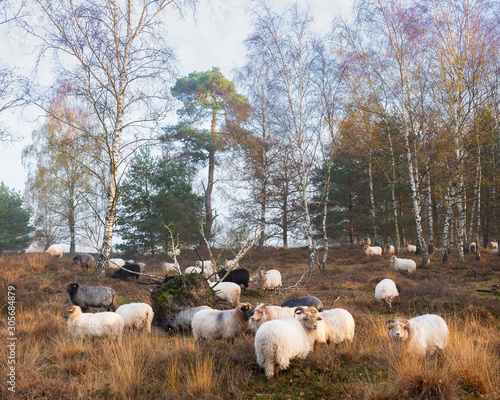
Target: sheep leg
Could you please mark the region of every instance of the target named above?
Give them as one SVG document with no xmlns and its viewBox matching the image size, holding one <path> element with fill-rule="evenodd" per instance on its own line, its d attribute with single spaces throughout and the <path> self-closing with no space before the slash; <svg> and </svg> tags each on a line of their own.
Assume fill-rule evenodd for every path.
<svg viewBox="0 0 500 400">
<path fill-rule="evenodd" d="M 274 369 L 274 377 L 277 378 L 278 374 L 280 369 L 278 364 L 275 364 Z"/>
</svg>

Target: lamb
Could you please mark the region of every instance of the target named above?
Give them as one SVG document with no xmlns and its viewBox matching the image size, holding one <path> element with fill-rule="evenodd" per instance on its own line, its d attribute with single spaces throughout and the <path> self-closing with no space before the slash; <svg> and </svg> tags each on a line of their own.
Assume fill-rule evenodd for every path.
<svg viewBox="0 0 500 400">
<path fill-rule="evenodd" d="M 167 275 L 165 276 L 173 276 L 178 274 L 179 272 L 179 270 L 176 265 L 177 264 L 166 262 L 167 261 L 163 262 L 160 265 L 161 270 Z"/>
<path fill-rule="evenodd" d="M 448 338 L 448 328 L 446 323 L 440 316 L 433 314 L 426 314 L 409 320 L 403 319 L 390 319 L 385 323 L 388 325 L 388 334 L 393 343 L 404 343 L 409 351 L 421 355 L 432 355 L 438 348 L 442 350 L 446 347 Z"/>
<path fill-rule="evenodd" d="M 116 314 L 120 315 L 123 318 L 125 327 L 141 330 L 145 329 L 147 333 L 151 333 L 151 325 L 154 315 L 153 310 L 151 306 L 145 303 L 130 303 L 121 306 L 116 310 Z"/>
<path fill-rule="evenodd" d="M 405 242 L 403 246 L 404 251 L 408 253 L 416 253 L 416 245 L 410 245 L 409 243 Z"/>
<path fill-rule="evenodd" d="M 382 255 L 382 248 L 379 246 L 374 246 L 372 247 L 368 245 L 365 245 L 364 248 L 365 255 L 371 256 L 372 255 Z"/>
<path fill-rule="evenodd" d="M 383 279 L 376 285 L 375 292 L 375 298 L 380 302 L 384 301 L 388 304 L 391 309 L 392 305 L 391 303 L 393 298 L 397 297 L 399 294 L 396 285 L 393 280 L 389 279 Z"/>
<path fill-rule="evenodd" d="M 231 271 L 228 274 L 223 280 L 223 281 L 227 282 L 231 282 L 235 283 L 239 285 L 243 285 L 245 289 L 249 287 L 249 279 L 250 275 L 248 270 L 244 268 L 239 268 Z M 218 271 L 218 276 L 221 280 L 227 272 L 225 268 Z"/>
<path fill-rule="evenodd" d="M 394 246 L 387 243 L 384 247 L 384 253 L 387 254 L 395 254 L 395 248 Z"/>
<path fill-rule="evenodd" d="M 249 331 L 254 334 L 259 328 L 262 324 L 268 321 L 276 319 L 284 319 L 293 318 L 295 314 L 296 307 L 286 307 L 274 306 L 269 304 L 259 303 L 255 308 L 252 316 L 250 320 Z"/>
<path fill-rule="evenodd" d="M 200 307 L 189 308 L 181 311 L 172 319 L 167 322 L 166 327 L 167 330 L 186 331 L 191 330 L 192 324 L 192 320 L 195 314 L 200 311 L 207 310 L 211 310 L 211 308 L 207 306 L 198 306 Z"/>
<path fill-rule="evenodd" d="M 72 260 L 72 264 L 76 264 L 84 268 L 91 268 L 95 260 L 93 256 L 89 254 L 78 254 L 74 256 Z"/>
<path fill-rule="evenodd" d="M 135 277 L 137 281 L 138 280 L 141 269 L 140 265 L 137 263 L 125 263 L 125 265 L 121 268 L 116 271 L 112 276 L 113 279 L 117 279 L 126 280 L 130 277 Z"/>
<path fill-rule="evenodd" d="M 295 358 L 306 358 L 315 343 L 317 324 L 322 318 L 312 313 L 302 313 L 297 318 L 283 319 L 277 319 L 266 322 L 259 328 L 256 334 L 254 344 L 258 364 L 263 368 L 268 379 L 278 374 L 279 370 L 288 368 L 290 361 Z"/>
<path fill-rule="evenodd" d="M 241 290 L 240 286 L 232 282 L 209 282 L 210 287 L 213 287 L 216 293 L 216 296 L 228 301 L 234 306 L 238 304 L 240 300 Z"/>
<path fill-rule="evenodd" d="M 72 283 L 67 286 L 67 291 L 73 304 L 79 306 L 84 313 L 89 307 L 105 307 L 109 311 L 111 308 L 114 312 L 116 308 L 115 297 L 115 293 L 113 289 L 108 287 L 102 286 L 95 287 L 89 286 L 81 286 L 77 283 Z"/>
<path fill-rule="evenodd" d="M 84 339 L 88 337 L 109 337 L 121 341 L 124 325 L 124 319 L 118 314 L 113 312 L 87 313 L 84 314 L 79 306 L 74 306 L 69 309 L 70 315 L 67 322 L 67 327 L 69 332 L 72 337 Z"/>
<path fill-rule="evenodd" d="M 498 249 L 498 243 L 493 241 L 490 241 L 488 244 L 488 249 L 492 250 L 494 249 Z"/>
<path fill-rule="evenodd" d="M 257 274 L 256 279 L 257 286 L 262 290 L 269 289 L 273 290 L 276 294 L 276 289 L 278 289 L 282 286 L 281 273 L 277 269 L 272 269 L 268 271 L 259 270 Z"/>
<path fill-rule="evenodd" d="M 322 301 L 318 298 L 314 296 L 302 296 L 285 300 L 281 305 L 281 307 L 300 307 L 298 306 L 307 307 L 315 307 L 319 311 L 323 311 L 323 305 Z"/>
<path fill-rule="evenodd" d="M 241 303 L 232 310 L 203 310 L 196 313 L 192 320 L 192 330 L 195 341 L 202 339 L 213 340 L 222 339 L 226 339 L 234 341 L 234 338 L 245 333 L 248 329 L 249 325 L 249 320 L 252 314 L 252 307 L 250 303 Z"/>
<path fill-rule="evenodd" d="M 390 267 L 398 271 L 404 271 L 410 273 L 412 273 L 416 271 L 416 264 L 414 260 L 410 259 L 406 259 L 398 258 L 394 255 L 393 255 L 390 260 Z"/>
<path fill-rule="evenodd" d="M 310 307 L 303 312 L 310 313 L 314 313 L 322 319 L 318 321 L 318 323 L 316 334 L 316 342 L 329 344 L 332 343 L 337 344 L 347 340 L 351 342 L 354 338 L 355 324 L 354 318 L 347 310 L 340 308 L 331 309 L 318 313 L 315 307 Z"/>
<path fill-rule="evenodd" d="M 45 250 L 45 255 L 49 257 L 60 258 L 64 257 L 63 256 L 63 251 L 61 246 L 57 244 L 54 244 Z"/>
</svg>

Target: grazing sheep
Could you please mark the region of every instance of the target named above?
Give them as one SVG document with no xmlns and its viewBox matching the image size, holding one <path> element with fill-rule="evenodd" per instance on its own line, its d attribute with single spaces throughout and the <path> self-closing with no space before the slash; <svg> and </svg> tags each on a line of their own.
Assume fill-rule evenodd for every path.
<svg viewBox="0 0 500 400">
<path fill-rule="evenodd" d="M 387 243 L 384 247 L 384 253 L 387 254 L 395 254 L 395 248 L 394 246 Z"/>
<path fill-rule="evenodd" d="M 125 261 L 123 259 L 119 258 L 113 258 L 108 260 L 108 267 L 106 267 L 113 270 L 117 270 L 120 268 L 125 265 Z"/>
<path fill-rule="evenodd" d="M 392 307 L 391 303 L 393 298 L 397 297 L 399 294 L 396 285 L 393 280 L 389 279 L 382 279 L 377 285 L 375 289 L 375 298 L 380 302 L 384 301 L 388 304 L 391 309 Z"/>
<path fill-rule="evenodd" d="M 192 266 L 185 268 L 185 274 L 188 274 L 197 273 L 201 274 L 202 272 L 201 268 L 196 267 Z"/>
<path fill-rule="evenodd" d="M 181 254 L 181 250 L 177 248 L 172 251 L 169 251 L 167 254 L 171 257 L 175 256 L 179 256 Z"/>
<path fill-rule="evenodd" d="M 92 287 L 94 286 L 81 286 L 77 283 L 72 283 L 67 286 L 67 291 L 73 304 L 74 304 L 80 307 L 82 311 L 86 311 L 90 307 L 105 307 L 109 311 L 111 308 L 114 312 L 116 308 L 115 301 L 115 293 L 113 289 L 108 287 L 102 286 Z"/>
<path fill-rule="evenodd" d="M 380 246 L 376 246 L 370 247 L 369 245 L 365 245 L 364 248 L 365 255 L 371 256 L 372 255 L 382 255 L 382 249 Z"/>
<path fill-rule="evenodd" d="M 390 267 L 394 269 L 394 270 L 408 272 L 408 273 L 412 273 L 416 271 L 416 263 L 414 260 L 410 259 L 406 259 L 398 258 L 394 255 L 393 255 L 390 260 Z"/>
<path fill-rule="evenodd" d="M 248 270 L 244 268 L 239 268 L 231 271 L 228 274 L 223 280 L 225 282 L 231 282 L 235 283 L 239 285 L 243 285 L 245 289 L 248 288 L 250 275 Z M 218 271 L 218 279 L 222 279 L 227 272 L 225 268 Z"/>
<path fill-rule="evenodd" d="M 195 341 L 202 339 L 212 340 L 221 339 L 233 339 L 237 336 L 243 334 L 248 330 L 249 322 L 252 312 L 252 307 L 250 303 L 241 303 L 232 310 L 205 310 L 197 312 L 193 317 L 192 322 L 192 330 Z"/>
<path fill-rule="evenodd" d="M 200 311 L 207 310 L 211 310 L 211 308 L 207 306 L 200 306 L 197 307 L 185 309 L 181 311 L 172 319 L 167 322 L 166 327 L 167 330 L 186 331 L 191 330 L 192 324 L 192 320 L 195 314 Z"/>
<path fill-rule="evenodd" d="M 310 307 L 303 311 L 306 313 L 314 313 L 322 319 L 318 321 L 316 336 L 316 342 L 329 344 L 332 343 L 337 344 L 347 340 L 351 342 L 354 339 L 355 323 L 353 316 L 347 310 L 340 308 L 331 309 L 318 313 L 315 307 Z"/>
<path fill-rule="evenodd" d="M 257 331 L 262 324 L 268 321 L 276 319 L 283 319 L 294 318 L 296 306 L 292 308 L 288 307 L 274 306 L 269 304 L 259 303 L 255 308 L 252 316 L 250 320 L 249 331 L 253 333 L 257 332 Z"/>
<path fill-rule="evenodd" d="M 277 269 L 272 269 L 268 271 L 259 270 L 256 276 L 256 283 L 258 287 L 262 290 L 268 289 L 273 290 L 276 294 L 276 289 L 278 289 L 282 286 L 281 273 Z"/>
<path fill-rule="evenodd" d="M 475 253 L 476 251 L 476 244 L 475 242 L 471 242 L 469 245 L 469 251 Z"/>
<path fill-rule="evenodd" d="M 229 282 L 209 282 L 210 287 L 214 287 L 213 288 L 216 293 L 216 296 L 223 299 L 228 301 L 234 306 L 238 304 L 240 300 L 241 291 L 241 287 L 235 283 Z"/>
<path fill-rule="evenodd" d="M 314 346 L 318 321 L 321 321 L 321 317 L 317 316 L 313 313 L 302 313 L 297 318 L 283 319 L 277 319 L 265 322 L 258 330 L 255 337 L 254 344 L 258 364 L 263 368 L 268 379 L 278 374 L 279 370 L 287 369 L 291 360 L 295 358 L 305 359 Z"/>
<path fill-rule="evenodd" d="M 213 269 L 213 265 L 212 261 L 201 261 L 199 260 L 195 262 L 195 268 L 199 268 L 202 272 L 205 277 L 205 278 L 209 279 L 213 274 L 214 273 Z"/>
<path fill-rule="evenodd" d="M 125 327 L 141 330 L 145 329 L 147 333 L 151 333 L 151 325 L 154 315 L 153 310 L 151 306 L 145 303 L 131 303 L 120 306 L 115 312 L 123 318 Z"/>
<path fill-rule="evenodd" d="M 62 258 L 63 256 L 63 251 L 61 246 L 57 244 L 54 244 L 45 250 L 45 255 L 49 256 L 47 257 Z"/>
<path fill-rule="evenodd" d="M 86 268 L 91 268 L 95 260 L 93 256 L 89 254 L 78 254 L 74 256 L 72 260 L 72 264 L 76 264 L 81 267 Z"/>
<path fill-rule="evenodd" d="M 87 313 L 84 314 L 79 306 L 74 306 L 69 309 L 70 314 L 67 323 L 67 327 L 70 334 L 73 337 L 84 339 L 88 337 L 108 337 L 121 341 L 122 334 L 124 326 L 124 319 L 118 314 L 113 312 Z"/>
<path fill-rule="evenodd" d="M 160 264 L 160 270 L 166 274 L 166 276 L 173 276 L 178 274 L 179 273 L 179 269 L 177 268 L 176 264 L 167 262 L 165 261 Z"/>
<path fill-rule="evenodd" d="M 319 311 L 323 311 L 323 305 L 322 301 L 318 298 L 314 296 L 302 296 L 285 300 L 281 305 L 281 307 L 300 307 L 298 306 L 307 307 L 315 307 Z"/>
<path fill-rule="evenodd" d="M 409 243 L 405 242 L 403 246 L 404 251 L 408 253 L 416 253 L 416 249 L 417 249 L 416 245 L 410 245 Z"/>
<path fill-rule="evenodd" d="M 498 249 L 498 243 L 493 241 L 490 241 L 488 244 L 488 249 L 492 250 L 494 249 Z"/>
<path fill-rule="evenodd" d="M 239 267 L 239 265 L 238 261 L 234 260 L 228 260 L 226 259 L 223 264 L 223 268 L 224 268 L 227 270 L 233 269 Z"/>
<path fill-rule="evenodd" d="M 114 273 L 112 276 L 113 279 L 117 279 L 126 280 L 131 277 L 133 277 L 131 278 L 135 277 L 137 281 L 139 278 L 139 274 L 141 270 L 141 266 L 137 263 L 128 264 L 130 263 L 125 263 L 125 265 Z"/>
<path fill-rule="evenodd" d="M 438 348 L 442 350 L 446 347 L 448 336 L 448 328 L 446 323 L 440 316 L 433 314 L 428 314 L 416 317 L 409 320 L 401 319 L 390 319 L 387 321 L 389 338 L 395 343 L 404 343 L 411 352 L 421 355 L 432 355 Z"/>
</svg>

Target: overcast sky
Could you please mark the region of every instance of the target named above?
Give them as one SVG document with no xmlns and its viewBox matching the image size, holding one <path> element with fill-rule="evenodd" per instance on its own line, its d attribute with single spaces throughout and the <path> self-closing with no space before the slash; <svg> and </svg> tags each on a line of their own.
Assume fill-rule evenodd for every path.
<svg viewBox="0 0 500 400">
<path fill-rule="evenodd" d="M 195 71 L 206 71 L 215 66 L 219 67 L 225 76 L 231 79 L 233 68 L 243 64 L 245 51 L 243 42 L 251 30 L 250 19 L 245 10 L 248 0 L 212 0 L 211 5 L 205 0 L 201 0 L 196 17 L 188 13 L 182 21 L 174 14 L 168 15 L 165 19 L 168 31 L 168 39 L 175 49 L 179 61 L 180 77 Z M 27 174 L 21 163 L 21 151 L 31 140 L 31 132 L 43 123 L 43 119 L 38 117 L 40 111 L 33 109 L 23 111 L 15 109 L 3 113 L 0 118 L 21 140 L 11 145 L 0 144 L 0 178 L 9 188 L 23 192 Z M 2 63 L 12 65 L 18 72 L 29 75 L 33 67 L 33 57 L 29 45 L 21 42 L 21 37 L 11 30 L 8 35 L 4 26 L 0 26 L 0 56 Z M 349 16 L 352 0 L 312 0 L 308 2 L 298 0 L 299 5 L 304 6 L 310 4 L 318 26 L 323 32 L 327 32 L 334 17 L 341 16 L 345 18 Z M 280 0 L 272 4 L 286 3 Z"/>
</svg>

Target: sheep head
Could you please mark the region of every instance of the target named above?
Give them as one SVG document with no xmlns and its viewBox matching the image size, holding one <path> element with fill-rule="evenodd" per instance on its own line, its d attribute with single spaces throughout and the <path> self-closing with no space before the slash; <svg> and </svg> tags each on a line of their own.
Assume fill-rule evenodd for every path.
<svg viewBox="0 0 500 400">
<path fill-rule="evenodd" d="M 400 340 L 402 341 L 407 340 L 410 334 L 410 325 L 408 320 L 399 320 L 389 319 L 386 323 L 388 326 L 388 331 L 389 337 L 393 340 Z"/>
</svg>

